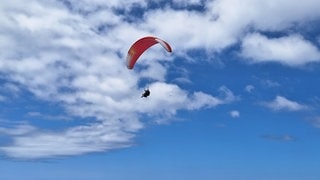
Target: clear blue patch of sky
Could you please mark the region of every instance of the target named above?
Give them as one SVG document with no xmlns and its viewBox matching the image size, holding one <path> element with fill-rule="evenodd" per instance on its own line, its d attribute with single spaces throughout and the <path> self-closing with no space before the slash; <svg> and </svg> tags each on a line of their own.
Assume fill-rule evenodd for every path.
<svg viewBox="0 0 320 180">
<path fill-rule="evenodd" d="M 175 10 L 184 10 L 191 11 L 204 12 L 205 10 L 205 0 L 201 1 L 200 3 L 194 4 L 188 4 L 182 3 L 184 4 L 178 3 L 174 3 L 174 1 L 170 0 L 162 0 L 158 1 L 148 1 L 146 7 L 142 6 L 138 4 L 133 4 L 129 11 L 125 8 L 114 8 L 114 12 L 117 14 L 121 15 L 126 22 L 134 22 L 136 23 L 143 20 L 146 13 L 151 11 L 165 8 L 169 8 Z"/>
</svg>

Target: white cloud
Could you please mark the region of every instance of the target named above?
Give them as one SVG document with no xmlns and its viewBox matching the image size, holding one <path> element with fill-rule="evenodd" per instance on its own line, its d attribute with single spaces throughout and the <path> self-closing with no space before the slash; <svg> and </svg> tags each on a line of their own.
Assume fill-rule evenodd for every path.
<svg viewBox="0 0 320 180">
<path fill-rule="evenodd" d="M 318 48 L 311 42 L 305 39 L 298 32 L 293 35 L 270 39 L 258 33 L 249 34 L 245 36 L 248 32 L 252 31 L 283 32 L 295 26 L 304 26 L 320 17 L 320 12 L 315 8 L 320 6 L 320 2 L 316 0 L 307 0 L 302 4 L 298 1 L 285 0 L 280 2 L 275 0 L 271 0 L 264 2 L 257 0 L 246 0 L 242 1 L 232 0 L 218 0 L 214 1 L 205 1 L 205 7 L 206 11 L 204 12 L 181 10 L 174 10 L 169 8 L 146 12 L 144 17 L 146 21 L 141 24 L 145 29 L 155 32 L 166 39 L 173 43 L 177 54 L 184 54 L 183 52 L 193 48 L 205 48 L 211 56 L 213 52 L 219 52 L 225 48 L 242 41 L 242 55 L 247 58 L 251 58 L 253 62 L 259 63 L 264 62 L 280 62 L 286 65 L 295 66 L 299 66 L 311 62 L 318 62 L 320 58 L 320 53 Z M 172 30 L 168 27 L 176 27 Z"/>
<path fill-rule="evenodd" d="M 125 1 L 117 0 L 107 0 L 109 1 L 103 0 L 59 0 L 62 2 L 66 4 L 72 8 L 73 10 L 80 11 L 84 11 L 89 12 L 96 11 L 97 7 L 102 8 L 109 8 L 107 9 L 119 8 L 127 10 L 131 8 L 132 6 L 137 5 L 144 7 L 146 6 L 146 0 L 129 0 Z"/>
<path fill-rule="evenodd" d="M 299 35 L 291 35 L 286 37 L 274 38 L 270 39 L 260 34 L 254 33 L 256 34 L 251 34 L 246 37 L 243 41 L 242 46 L 242 53 L 241 53 L 243 57 L 248 58 L 253 62 L 257 63 L 260 62 L 279 62 L 286 65 L 293 66 L 297 66 L 305 64 L 311 62 L 320 62 L 320 52 L 318 48 L 309 42 L 304 39 Z"/>
<path fill-rule="evenodd" d="M 230 111 L 229 113 L 232 118 L 236 118 L 240 117 L 240 112 L 236 110 L 232 110 L 234 111 Z"/>
<path fill-rule="evenodd" d="M 248 85 L 245 87 L 245 91 L 250 93 L 256 88 L 252 85 Z"/>
<path fill-rule="evenodd" d="M 271 88 L 280 87 L 281 86 L 280 83 L 277 82 L 269 79 L 262 79 L 260 80 L 262 85 L 266 87 Z"/>
<path fill-rule="evenodd" d="M 192 5 L 197 5 L 201 4 L 201 1 L 203 0 L 191 0 L 187 1 L 181 0 L 173 0 L 174 3 L 180 4 L 185 6 Z"/>
<path fill-rule="evenodd" d="M 261 103 L 265 106 L 273 110 L 278 111 L 284 110 L 291 111 L 297 111 L 304 110 L 308 108 L 307 106 L 294 101 L 288 99 L 282 96 L 277 96 L 273 101 Z"/>
<path fill-rule="evenodd" d="M 125 22 L 120 15 L 113 13 L 112 8 L 123 6 L 123 1 L 88 1 L 84 0 L 76 1 L 69 1 L 70 5 L 62 5 L 68 1 L 53 1 L 31 0 L 27 4 L 19 0 L 15 0 L 0 4 L 0 22 L 2 26 L 0 38 L 0 47 L 7 51 L 0 55 L 0 72 L 6 74 L 6 80 L 17 93 L 21 89 L 29 91 L 38 100 L 54 103 L 61 106 L 67 114 L 59 116 L 51 116 L 36 112 L 30 113 L 28 117 L 48 119 L 55 118 L 63 120 L 67 117 L 74 117 L 75 119 L 88 118 L 92 119 L 92 123 L 67 127 L 61 130 L 44 129 L 30 125 L 8 127 L 0 129 L 1 133 L 11 136 L 12 142 L 8 144 L 0 146 L 0 151 L 9 157 L 26 159 L 41 158 L 48 158 L 60 156 L 76 155 L 93 152 L 104 152 L 109 150 L 131 146 L 135 136 L 144 126 L 139 119 L 146 114 L 156 120 L 160 117 L 168 119 L 173 118 L 178 110 L 194 110 L 213 107 L 231 102 L 236 99 L 232 91 L 224 87 L 218 90 L 222 94 L 217 97 L 201 92 L 189 92 L 174 84 L 166 83 L 167 70 L 160 62 L 165 60 L 169 61 L 173 59 L 156 48 L 141 58 L 141 63 L 145 65 L 142 71 L 132 70 L 127 70 L 125 66 L 125 58 L 127 49 L 137 38 L 151 33 L 148 24 L 141 25 Z M 139 83 L 143 78 L 152 80 L 149 84 L 152 98 L 141 99 L 140 94 L 143 90 Z M 124 2 L 132 5 L 138 2 L 133 0 Z M 99 32 L 99 26 L 106 25 L 105 30 Z M 144 60 L 148 58 L 156 59 L 152 62 Z M 92 7 L 101 7 L 102 11 Z M 81 14 L 85 11 L 89 14 Z M 16 96 L 22 96 L 22 92 Z M 166 40 L 167 35 L 163 34 Z"/>
<path fill-rule="evenodd" d="M 44 130 L 30 125 L 26 128 L 22 127 L 14 127 L 2 129 L 2 133 L 12 130 L 26 129 L 22 135 L 18 133 L 12 134 L 12 144 L 1 146 L 0 150 L 11 157 L 22 158 L 40 158 L 53 157 L 59 155 L 74 155 L 92 152 L 100 152 L 131 145 L 136 133 L 145 126 L 138 119 L 146 114 L 155 118 L 159 116 L 171 118 L 180 110 L 194 110 L 213 107 L 239 100 L 226 86 L 219 89 L 220 95 L 216 97 L 204 92 L 190 92 L 174 84 L 167 83 L 167 70 L 163 65 L 163 61 L 169 62 L 174 59 L 170 56 L 180 55 L 184 56 L 186 51 L 196 48 L 205 48 L 209 56 L 241 41 L 243 35 L 247 33 L 247 28 L 251 27 L 255 30 L 273 30 L 280 31 L 297 23 L 305 23 L 319 17 L 320 13 L 318 9 L 320 1 L 316 0 L 305 0 L 302 6 L 298 1 L 287 0 L 281 1 L 271 0 L 264 2 L 257 0 L 246 0 L 242 1 L 232 0 L 200 1 L 205 5 L 205 12 L 191 11 L 185 9 L 175 10 L 168 6 L 162 9 L 144 10 L 142 18 L 130 18 L 118 12 L 129 14 L 132 7 L 146 8 L 148 1 L 134 0 L 123 1 L 119 0 L 62 0 L 58 1 L 30 0 L 26 3 L 22 0 L 11 0 L 0 3 L 0 48 L 5 50 L 0 55 L 0 71 L 5 77 L 13 91 L 18 93 L 22 89 L 31 92 L 36 99 L 59 104 L 71 117 L 82 118 L 92 118 L 94 122 L 90 124 L 66 128 L 60 131 Z M 154 34 L 166 40 L 172 45 L 175 52 L 171 55 L 166 54 L 156 48 L 142 58 L 143 71 L 130 71 L 125 68 L 125 58 L 127 49 L 134 41 L 142 36 Z M 297 58 L 308 53 L 317 55 L 316 50 L 312 51 L 313 46 L 300 36 L 289 36 L 297 43 L 298 54 L 292 58 L 295 63 L 302 64 L 309 61 L 302 61 Z M 142 79 L 150 79 L 151 98 L 143 99 L 139 98 L 143 88 L 140 84 Z M 299 104 L 281 99 L 274 102 L 282 109 L 299 109 Z M 188 1 L 184 6 L 195 5 L 199 0 Z M 272 44 L 273 40 L 261 39 Z M 290 39 L 284 38 L 284 44 Z M 185 3 L 179 0 L 174 3 Z M 154 60 L 150 64 L 149 58 Z M 89 148 L 86 144 L 93 144 Z M 18 96 L 22 94 L 14 93 Z"/>
<path fill-rule="evenodd" d="M 78 155 L 86 153 L 99 152 L 120 148 L 128 147 L 132 145 L 132 139 L 134 136 L 134 132 L 142 128 L 142 124 L 135 119 L 130 119 L 129 121 L 109 120 L 108 122 L 85 125 L 71 128 L 61 132 L 45 132 L 37 130 L 29 126 L 24 127 L 20 127 L 13 132 L 19 132 L 20 136 L 15 136 L 13 143 L 8 146 L 4 146 L 0 147 L 0 150 L 12 158 L 26 159 L 49 158 L 59 156 Z M 21 136 L 24 133 L 30 133 L 27 135 Z M 133 121 L 137 122 L 132 127 Z M 27 132 L 33 130 L 31 133 Z"/>
<path fill-rule="evenodd" d="M 0 134 L 10 135 L 15 136 L 19 136 L 29 134 L 31 132 L 35 131 L 36 129 L 36 128 L 25 123 L 21 123 L 14 126 L 9 127 L 5 127 L 2 121 L 1 123 L 2 127 L 0 127 Z"/>
<path fill-rule="evenodd" d="M 215 1 L 208 1 L 208 7 L 210 7 L 211 12 L 217 15 L 223 22 L 231 25 L 235 30 L 239 30 L 246 27 L 246 26 L 251 25 L 255 28 L 259 30 L 268 31 L 278 31 L 293 26 L 294 23 L 301 23 L 306 20 L 310 20 L 314 19 L 319 18 L 320 13 L 316 8 L 320 6 L 320 2 L 316 0 L 308 0 L 303 3 L 299 1 L 295 0 L 281 0 L 283 1 L 272 0 L 264 1 L 262 2 L 258 0 L 245 0 L 241 1 L 233 0 L 219 0 Z"/>
</svg>

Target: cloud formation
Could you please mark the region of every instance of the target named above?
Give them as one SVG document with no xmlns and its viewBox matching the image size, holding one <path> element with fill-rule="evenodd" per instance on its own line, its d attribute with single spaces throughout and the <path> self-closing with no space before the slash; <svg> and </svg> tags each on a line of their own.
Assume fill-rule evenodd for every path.
<svg viewBox="0 0 320 180">
<path fill-rule="evenodd" d="M 256 63 L 263 62 L 279 62 L 285 65 L 294 66 L 300 66 L 312 62 L 320 62 L 320 52 L 318 48 L 314 45 L 299 35 L 291 35 L 286 37 L 274 38 L 269 38 L 260 34 L 251 34 L 244 38 L 242 45 L 242 54 L 245 58 L 249 58 L 252 62 Z"/>
<path fill-rule="evenodd" d="M 1 144 L 0 151 L 9 157 L 26 159 L 47 158 L 97 152 L 103 152 L 114 149 L 128 147 L 133 144 L 135 135 L 145 126 L 140 119 L 145 115 L 153 119 L 161 118 L 170 119 L 180 110 L 197 110 L 203 108 L 208 108 L 231 102 L 236 98 L 227 87 L 220 88 L 221 96 L 217 97 L 201 92 L 190 92 L 166 81 L 167 69 L 157 60 L 152 63 L 145 62 L 146 66 L 142 71 L 130 71 L 125 68 L 125 58 L 126 52 L 131 43 L 137 38 L 152 33 L 145 26 L 137 27 L 111 9 L 124 7 L 122 1 L 70 1 L 51 1 L 33 0 L 22 6 L 23 2 L 19 0 L 15 0 L 1 4 L 0 19 L 2 26 L 0 38 L 0 47 L 7 50 L 0 57 L 0 72 L 4 75 L 7 87 L 17 88 L 31 93 L 33 97 L 40 101 L 53 102 L 63 107 L 67 115 L 75 119 L 92 118 L 91 122 L 64 128 L 63 130 L 43 129 L 28 122 L 24 125 L 15 125 L 5 126 L 0 129 L 0 135 L 12 137 L 10 143 Z M 149 86 L 152 92 L 152 98 L 145 100 L 139 98 L 143 88 L 139 83 L 144 78 L 152 79 Z M 156 50 L 153 50 L 141 59 L 142 63 L 147 57 L 159 57 L 154 59 L 167 59 L 171 58 Z M 39 113 L 29 112 L 33 117 L 49 119 Z M 126 1 L 127 8 L 139 1 Z M 19 96 L 24 96 L 21 92 Z"/>
<path fill-rule="evenodd" d="M 284 110 L 287 111 L 297 111 L 304 110 L 308 108 L 307 106 L 294 101 L 288 99 L 282 96 L 275 96 L 277 97 L 273 100 L 269 102 L 265 102 L 261 104 L 273 110 L 278 111 Z"/>
<path fill-rule="evenodd" d="M 240 117 L 240 112 L 236 110 L 233 110 L 229 112 L 229 113 L 232 118 L 236 118 Z"/>
<path fill-rule="evenodd" d="M 320 128 L 320 116 L 315 116 L 317 117 L 308 118 L 307 120 L 312 126 L 316 128 Z"/>
<path fill-rule="evenodd" d="M 0 150 L 10 157 L 12 158 L 25 159 L 49 158 L 59 156 L 78 155 L 86 153 L 102 152 L 119 148 L 122 148 L 131 146 L 132 140 L 136 131 L 142 128 L 142 124 L 137 120 L 130 119 L 129 122 L 118 121 L 109 119 L 101 123 L 98 123 L 82 126 L 73 127 L 60 132 L 52 131 L 46 132 L 40 131 L 30 126 L 20 126 L 13 129 L 4 129 L 1 131 L 14 135 L 14 142 L 10 145 L 1 147 Z M 15 135 L 11 133 L 15 131 Z"/>
<path fill-rule="evenodd" d="M 287 135 L 273 135 L 269 134 L 267 135 L 263 135 L 262 138 L 273 141 L 286 142 L 291 142 L 299 140 L 295 137 L 291 135 L 285 134 Z"/>
<path fill-rule="evenodd" d="M 0 55 L 0 73 L 6 89 L 11 89 L 11 96 L 23 96 L 23 92 L 29 92 L 36 100 L 55 103 L 62 107 L 68 116 L 76 119 L 92 118 L 92 122 L 66 128 L 62 130 L 44 129 L 37 127 L 30 122 L 23 125 L 16 125 L 0 128 L 0 134 L 11 137 L 11 143 L 1 145 L 0 151 L 9 157 L 29 159 L 83 154 L 93 152 L 101 152 L 131 146 L 135 136 L 144 126 L 141 119 L 147 115 L 151 119 L 164 118 L 169 119 L 175 116 L 178 111 L 208 108 L 232 102 L 238 99 L 231 90 L 224 86 L 217 90 L 221 95 L 216 96 L 203 92 L 191 92 L 167 81 L 167 70 L 163 63 L 169 63 L 177 57 L 187 57 L 186 52 L 196 49 L 205 49 L 208 57 L 234 45 L 241 44 L 241 55 L 254 62 L 276 61 L 293 67 L 319 61 L 319 48 L 297 32 L 277 38 L 265 36 L 262 32 L 269 31 L 282 32 L 291 27 L 315 20 L 320 17 L 319 7 L 320 0 L 306 0 L 302 5 L 299 1 L 286 0 L 282 1 L 272 0 L 265 2 L 257 0 L 228 0 L 202 1 L 198 0 L 186 1 L 177 0 L 155 3 L 145 0 L 48 0 L 31 0 L 27 3 L 21 0 L 12 0 L 0 3 L 0 49 L 4 50 Z M 125 67 L 125 57 L 130 44 L 142 36 L 155 34 L 171 43 L 175 52 L 171 57 L 154 48 L 141 58 L 142 71 L 128 71 Z M 304 106 L 280 96 L 265 106 L 278 110 L 288 110 L 293 111 L 302 109 Z M 150 79 L 151 98 L 146 101 L 138 98 L 144 87 L 140 83 L 145 79 Z M 0 94 L 0 101 L 4 102 L 9 99 Z M 155 59 L 151 63 L 145 59 Z M 160 6 L 163 2 L 167 6 Z M 183 80 L 189 82 L 188 78 Z"/>
</svg>

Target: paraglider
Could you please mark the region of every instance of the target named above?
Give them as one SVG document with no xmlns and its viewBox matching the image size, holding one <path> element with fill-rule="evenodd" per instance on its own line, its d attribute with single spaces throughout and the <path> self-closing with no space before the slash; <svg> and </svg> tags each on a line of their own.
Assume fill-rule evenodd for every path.
<svg viewBox="0 0 320 180">
<path fill-rule="evenodd" d="M 130 48 L 127 55 L 127 68 L 129 69 L 133 69 L 134 66 L 140 56 L 148 49 L 152 46 L 159 43 L 164 48 L 169 52 L 172 52 L 172 49 L 170 45 L 166 42 L 165 41 L 158 38 L 157 37 L 147 36 L 148 37 L 144 37 L 136 41 Z"/>
<path fill-rule="evenodd" d="M 148 36 L 146 37 L 144 37 L 136 41 L 130 48 L 127 55 L 127 64 L 126 64 L 128 69 L 133 69 L 140 56 L 148 49 L 152 46 L 159 43 L 167 52 L 172 52 L 172 48 L 171 47 L 168 43 L 163 40 L 156 37 Z M 150 91 L 149 89 L 145 89 L 143 94 L 142 94 L 141 98 L 147 98 L 149 95 L 150 97 Z"/>
</svg>

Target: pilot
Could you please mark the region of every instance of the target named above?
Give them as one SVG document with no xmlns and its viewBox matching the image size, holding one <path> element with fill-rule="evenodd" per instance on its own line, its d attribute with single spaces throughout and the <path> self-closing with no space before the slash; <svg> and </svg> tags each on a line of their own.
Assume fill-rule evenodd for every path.
<svg viewBox="0 0 320 180">
<path fill-rule="evenodd" d="M 150 91 L 151 90 L 147 89 L 145 90 L 144 91 L 144 92 L 141 97 L 142 99 L 143 97 L 146 98 L 150 95 Z"/>
</svg>

